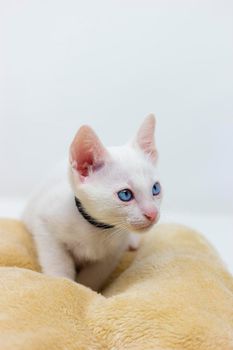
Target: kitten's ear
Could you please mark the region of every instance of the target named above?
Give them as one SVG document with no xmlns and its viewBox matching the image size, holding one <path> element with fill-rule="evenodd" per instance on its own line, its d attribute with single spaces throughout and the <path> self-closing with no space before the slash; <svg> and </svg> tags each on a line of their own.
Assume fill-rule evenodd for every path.
<svg viewBox="0 0 233 350">
<path fill-rule="evenodd" d="M 138 147 L 154 161 L 156 161 L 158 156 L 158 155 L 155 144 L 154 138 L 156 121 L 155 117 L 153 114 L 149 114 L 145 119 L 140 127 L 134 140 L 134 144 Z"/>
<path fill-rule="evenodd" d="M 102 144 L 98 137 L 92 129 L 88 126 L 82 126 L 78 131 L 70 147 L 70 162 L 73 168 L 78 171 L 81 177 L 88 177 L 89 173 L 94 171 L 98 169 L 104 165 L 104 163 L 108 156 L 108 152 Z"/>
</svg>

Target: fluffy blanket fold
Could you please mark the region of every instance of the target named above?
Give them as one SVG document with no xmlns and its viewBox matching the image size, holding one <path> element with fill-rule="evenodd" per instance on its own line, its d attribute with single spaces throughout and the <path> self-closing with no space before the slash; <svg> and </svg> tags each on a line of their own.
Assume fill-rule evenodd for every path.
<svg viewBox="0 0 233 350">
<path fill-rule="evenodd" d="M 108 283 L 102 294 L 98 294 L 85 287 L 66 279 L 49 277 L 40 273 L 35 250 L 30 235 L 19 221 L 2 219 L 0 223 L 0 350 L 66 350 L 105 350 L 137 349 L 148 350 L 229 350 L 233 349 L 233 280 L 214 250 L 201 235 L 190 229 L 179 225 L 159 225 L 143 237 L 142 243 L 137 253 L 126 253 L 122 261 Z"/>
</svg>

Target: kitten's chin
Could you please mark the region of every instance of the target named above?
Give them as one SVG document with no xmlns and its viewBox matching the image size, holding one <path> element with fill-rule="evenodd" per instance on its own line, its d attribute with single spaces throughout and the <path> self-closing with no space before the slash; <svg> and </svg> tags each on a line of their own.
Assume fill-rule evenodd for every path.
<svg viewBox="0 0 233 350">
<path fill-rule="evenodd" d="M 154 225 L 154 223 L 149 223 L 147 224 L 140 225 L 136 224 L 137 225 L 133 224 L 130 224 L 129 226 L 129 230 L 137 233 L 143 233 L 149 231 Z"/>
<path fill-rule="evenodd" d="M 139 224 L 140 223 L 129 223 L 129 231 L 132 231 L 138 233 L 143 233 L 149 231 L 159 220 L 159 216 L 160 218 L 159 212 L 155 220 L 151 222 L 147 222 Z"/>
</svg>

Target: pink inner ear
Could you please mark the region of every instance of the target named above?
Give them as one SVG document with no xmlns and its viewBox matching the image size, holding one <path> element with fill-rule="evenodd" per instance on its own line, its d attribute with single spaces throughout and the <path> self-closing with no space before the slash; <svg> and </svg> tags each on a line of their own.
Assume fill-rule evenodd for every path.
<svg viewBox="0 0 233 350">
<path fill-rule="evenodd" d="M 81 175 L 85 177 L 88 176 L 89 171 L 91 167 L 92 167 L 94 163 L 94 159 L 93 154 L 89 153 L 90 154 L 86 153 L 88 154 L 83 154 L 84 158 L 83 160 L 82 158 L 82 154 L 80 154 L 79 161 L 77 164 L 77 169 L 80 174 Z"/>
<path fill-rule="evenodd" d="M 74 139 L 71 145 L 70 150 L 70 157 L 71 163 L 74 163 L 76 169 L 81 176 L 86 177 L 89 175 L 90 171 L 95 171 L 99 169 L 104 163 L 107 154 L 106 150 L 97 136 L 91 128 L 87 126 L 82 126 L 79 130 Z"/>
</svg>

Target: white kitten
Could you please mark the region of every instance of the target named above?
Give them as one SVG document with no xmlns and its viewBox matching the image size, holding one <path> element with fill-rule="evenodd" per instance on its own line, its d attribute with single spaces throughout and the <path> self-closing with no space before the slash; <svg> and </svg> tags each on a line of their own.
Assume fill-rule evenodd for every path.
<svg viewBox="0 0 233 350">
<path fill-rule="evenodd" d="M 99 290 L 109 275 L 116 266 L 123 251 L 129 246 L 136 248 L 136 240 L 130 241 L 130 232 L 141 232 L 151 227 L 159 219 L 159 210 L 161 199 L 161 191 L 156 169 L 157 153 L 154 142 L 155 117 L 149 114 L 140 128 L 135 139 L 124 146 L 119 147 L 105 148 L 92 129 L 87 126 L 81 126 L 71 145 L 68 170 L 64 169 L 46 183 L 29 202 L 23 217 L 24 222 L 33 235 L 37 246 L 39 259 L 43 272 L 50 275 L 66 277 L 75 280 L 77 266 L 79 270 L 77 281 L 95 290 Z"/>
</svg>

